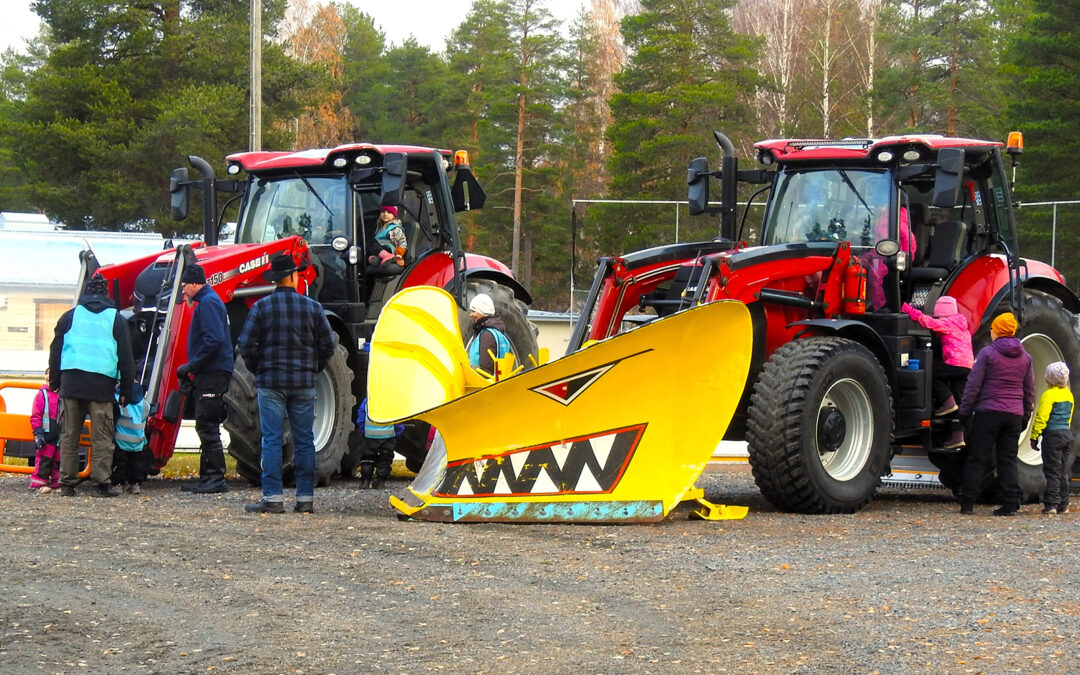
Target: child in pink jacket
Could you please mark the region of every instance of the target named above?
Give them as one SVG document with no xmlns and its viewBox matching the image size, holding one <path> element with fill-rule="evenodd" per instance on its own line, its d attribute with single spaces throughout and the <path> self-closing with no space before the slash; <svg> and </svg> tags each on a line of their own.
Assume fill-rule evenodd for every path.
<svg viewBox="0 0 1080 675">
<path fill-rule="evenodd" d="M 958 312 L 956 300 L 950 296 L 940 296 L 935 303 L 933 316 L 929 316 L 904 302 L 902 309 L 910 318 L 931 331 L 939 338 L 934 344 L 935 357 L 933 367 L 933 398 L 935 409 L 933 413 L 935 417 L 953 415 L 950 426 L 950 435 L 943 448 L 955 450 L 965 445 L 963 428 L 955 414 L 958 409 L 956 398 L 961 395 L 968 375 L 974 362 L 971 333 L 966 318 Z"/>
<path fill-rule="evenodd" d="M 43 494 L 59 489 L 59 469 L 60 459 L 57 444 L 59 440 L 59 397 L 57 392 L 50 390 L 48 386 L 49 372 L 46 370 L 44 383 L 35 397 L 32 405 L 31 422 L 36 450 L 35 467 L 30 479 L 29 488 L 37 490 Z"/>
</svg>

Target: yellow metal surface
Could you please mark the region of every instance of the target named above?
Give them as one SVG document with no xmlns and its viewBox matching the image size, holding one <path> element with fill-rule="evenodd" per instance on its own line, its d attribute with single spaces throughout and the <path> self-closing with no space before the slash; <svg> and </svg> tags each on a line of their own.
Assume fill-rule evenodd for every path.
<svg viewBox="0 0 1080 675">
<path fill-rule="evenodd" d="M 729 520 L 745 518 L 749 510 L 747 506 L 739 506 L 716 504 L 710 502 L 702 498 L 696 498 L 692 500 L 698 504 L 698 508 L 694 509 L 691 513 L 691 517 L 703 520 L 708 520 L 712 521 L 721 520 Z"/>
<path fill-rule="evenodd" d="M 453 299 L 438 288 L 416 288 L 400 292 L 386 305 L 373 337 L 369 378 L 369 415 L 380 424 L 415 416 L 437 428 L 440 438 L 404 499 L 393 502 L 406 516 L 442 520 L 654 520 L 664 516 L 689 493 L 727 427 L 745 387 L 752 347 L 751 321 L 746 306 L 737 302 L 715 302 L 664 318 L 489 386 L 470 369 L 457 327 L 457 311 Z M 600 502 L 616 503 L 617 508 L 577 508 Z M 514 506 L 522 502 L 540 506 L 529 509 Z"/>
<path fill-rule="evenodd" d="M 368 414 L 374 421 L 406 419 L 489 384 L 470 367 L 458 323 L 458 309 L 454 298 L 440 288 L 420 286 L 404 289 L 392 297 L 381 313 L 372 339 L 368 375 Z"/>
</svg>

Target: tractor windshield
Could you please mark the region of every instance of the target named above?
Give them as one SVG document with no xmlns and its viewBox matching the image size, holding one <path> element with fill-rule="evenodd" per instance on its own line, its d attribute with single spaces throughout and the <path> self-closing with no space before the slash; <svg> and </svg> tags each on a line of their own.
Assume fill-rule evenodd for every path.
<svg viewBox="0 0 1080 675">
<path fill-rule="evenodd" d="M 294 175 L 272 179 L 255 179 L 250 187 L 237 237 L 238 243 L 262 243 L 298 234 L 313 245 L 328 244 L 334 236 L 349 236 L 349 228 L 346 224 L 348 186 L 343 175 L 328 177 Z"/>
<path fill-rule="evenodd" d="M 875 170 L 835 168 L 809 171 L 785 170 L 777 177 L 764 228 L 763 244 L 767 245 L 821 241 L 848 241 L 854 246 L 871 247 L 879 240 L 890 236 L 889 219 L 891 176 L 886 170 Z"/>
</svg>

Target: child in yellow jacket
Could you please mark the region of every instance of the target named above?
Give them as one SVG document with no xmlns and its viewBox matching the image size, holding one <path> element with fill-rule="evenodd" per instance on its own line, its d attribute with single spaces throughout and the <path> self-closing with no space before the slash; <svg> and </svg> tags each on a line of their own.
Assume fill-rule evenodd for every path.
<svg viewBox="0 0 1080 675">
<path fill-rule="evenodd" d="M 1040 398 L 1030 439 L 1031 448 L 1039 448 L 1038 438 L 1042 437 L 1043 470 L 1046 480 L 1042 513 L 1051 515 L 1068 512 L 1070 467 L 1066 465 L 1072 440 L 1071 422 L 1074 405 L 1074 398 L 1069 387 L 1069 369 L 1065 363 L 1059 361 L 1048 365 L 1045 372 L 1045 379 L 1048 386 Z"/>
</svg>

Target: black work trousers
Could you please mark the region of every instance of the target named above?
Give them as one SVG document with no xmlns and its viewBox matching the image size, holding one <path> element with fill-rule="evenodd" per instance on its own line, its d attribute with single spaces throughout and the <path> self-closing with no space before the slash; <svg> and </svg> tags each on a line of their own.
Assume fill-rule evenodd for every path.
<svg viewBox="0 0 1080 675">
<path fill-rule="evenodd" d="M 932 383 L 933 401 L 935 408 L 939 406 L 952 395 L 959 404 L 962 397 L 963 391 L 971 369 L 947 364 L 942 361 L 935 360 L 933 366 L 933 379 Z"/>
<path fill-rule="evenodd" d="M 967 378 L 971 369 L 947 364 L 940 360 L 935 359 L 933 366 L 932 395 L 933 408 L 936 409 L 952 395 L 957 403 L 961 401 Z M 963 431 L 963 424 L 960 422 L 958 412 L 952 412 L 949 417 L 949 431 L 953 433 Z"/>
<path fill-rule="evenodd" d="M 1041 448 L 1043 463 L 1043 470 L 1046 481 L 1046 486 L 1042 501 L 1048 505 L 1069 505 L 1069 484 L 1071 468 L 1067 463 L 1073 438 L 1071 431 L 1067 429 L 1046 431 L 1042 435 Z"/>
<path fill-rule="evenodd" d="M 1018 509 L 1021 501 L 1017 462 L 1018 444 L 1024 421 L 1022 416 L 1001 412 L 976 410 L 968 425 L 966 437 L 968 455 L 965 462 L 963 486 L 960 491 L 960 501 L 972 503 L 978 498 L 991 465 L 991 457 L 996 457 L 997 476 L 1003 497 L 1002 506 L 1008 509 Z"/>
<path fill-rule="evenodd" d="M 391 436 L 386 438 L 364 438 L 364 449 L 360 464 L 362 477 L 368 478 L 372 476 L 385 479 L 390 476 L 393 458 L 396 448 L 396 436 Z"/>
<path fill-rule="evenodd" d="M 226 468 L 223 446 L 220 435 L 220 425 L 226 418 L 226 407 L 224 396 L 228 389 L 232 373 L 221 371 L 212 371 L 205 373 L 195 373 L 193 380 L 193 395 L 195 399 L 195 430 L 200 439 L 201 449 L 199 476 L 202 481 L 215 481 L 224 479 Z"/>
</svg>

